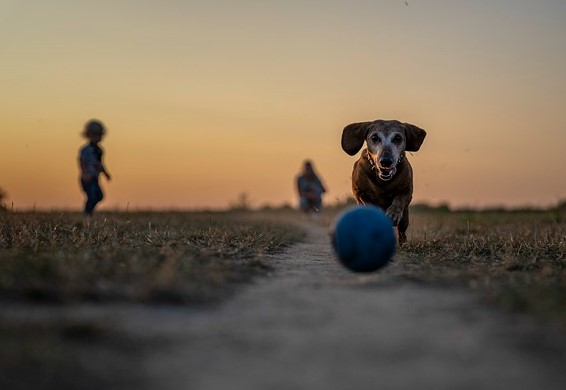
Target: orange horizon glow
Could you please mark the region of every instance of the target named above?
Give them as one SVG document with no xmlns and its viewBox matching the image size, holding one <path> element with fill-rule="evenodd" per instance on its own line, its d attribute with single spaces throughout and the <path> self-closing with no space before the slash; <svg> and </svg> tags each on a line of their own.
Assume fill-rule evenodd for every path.
<svg viewBox="0 0 566 390">
<path fill-rule="evenodd" d="M 252 1 L 210 3 L 174 1 L 157 3 L 132 1 L 87 3 L 64 1 L 41 3 L 0 0 L 0 186 L 16 209 L 81 209 L 84 200 L 78 184 L 77 152 L 85 141 L 79 136 L 85 122 L 93 117 L 102 120 L 109 130 L 101 145 L 113 182 L 101 182 L 107 196 L 99 209 L 223 209 L 236 201 L 240 193 L 248 193 L 252 206 L 297 204 L 294 181 L 305 159 L 310 159 L 329 190 L 324 201 L 331 203 L 350 196 L 350 176 L 354 159 L 340 150 L 340 132 L 348 123 L 378 119 L 396 119 L 423 127 L 429 133 L 420 151 L 409 156 L 414 172 L 415 186 L 413 203 L 447 203 L 454 207 L 519 206 L 549 206 L 566 197 L 566 159 L 561 149 L 566 143 L 566 131 L 562 115 L 566 102 L 566 45 L 566 5 L 551 0 L 519 4 L 510 0 L 495 2 L 414 1 L 410 2 L 315 1 L 304 4 Z"/>
</svg>

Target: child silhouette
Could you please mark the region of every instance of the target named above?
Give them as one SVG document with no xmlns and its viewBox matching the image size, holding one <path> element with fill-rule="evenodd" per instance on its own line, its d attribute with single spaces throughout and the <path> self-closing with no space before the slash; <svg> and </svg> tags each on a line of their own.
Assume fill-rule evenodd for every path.
<svg viewBox="0 0 566 390">
<path fill-rule="evenodd" d="M 322 196 L 326 191 L 326 190 L 320 179 L 314 170 L 312 162 L 309 159 L 304 162 L 302 173 L 296 179 L 297 190 L 299 195 L 299 203 L 301 210 L 307 213 L 320 213 L 322 206 Z"/>
<path fill-rule="evenodd" d="M 105 133 L 105 127 L 99 120 L 91 120 L 85 124 L 83 135 L 89 143 L 81 148 L 79 154 L 79 161 L 81 172 L 81 182 L 82 188 L 87 197 L 84 212 L 87 217 L 92 216 L 95 206 L 103 199 L 104 195 L 99 183 L 99 175 L 102 173 L 110 182 L 111 178 L 102 162 L 103 152 L 99 145 Z"/>
</svg>

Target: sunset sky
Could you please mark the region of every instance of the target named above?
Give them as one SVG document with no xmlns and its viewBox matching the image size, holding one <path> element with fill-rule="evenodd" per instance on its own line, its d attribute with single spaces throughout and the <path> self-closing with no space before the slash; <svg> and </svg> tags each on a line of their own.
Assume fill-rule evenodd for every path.
<svg viewBox="0 0 566 390">
<path fill-rule="evenodd" d="M 102 143 L 113 182 L 102 182 L 107 196 L 103 208 L 222 208 L 235 201 L 240 193 L 247 193 L 253 205 L 296 203 L 294 180 L 305 158 L 311 158 L 329 190 L 325 201 L 332 202 L 350 195 L 350 173 L 355 160 L 340 149 L 341 130 L 349 123 L 377 119 L 396 119 L 423 127 L 429 134 L 420 151 L 409 157 L 415 173 L 414 202 L 447 202 L 453 206 L 526 205 L 549 205 L 566 196 L 566 0 L 372 0 L 284 0 L 117 0 L 0 0 L 0 185 L 17 208 L 81 208 L 84 199 L 78 184 L 77 152 L 84 142 L 80 135 L 84 122 L 95 117 L 105 122 L 109 133 Z"/>
</svg>

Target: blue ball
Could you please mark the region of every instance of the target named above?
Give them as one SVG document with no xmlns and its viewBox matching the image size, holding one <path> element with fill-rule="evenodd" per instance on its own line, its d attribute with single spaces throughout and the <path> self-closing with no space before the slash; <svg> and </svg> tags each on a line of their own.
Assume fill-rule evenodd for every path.
<svg viewBox="0 0 566 390">
<path fill-rule="evenodd" d="M 372 272 L 381 268 L 389 262 L 395 253 L 396 247 L 396 239 L 394 229 L 390 219 L 380 208 L 373 206 L 356 206 L 344 212 L 337 217 L 331 232 L 332 244 L 339 260 L 345 267 L 355 272 Z"/>
</svg>

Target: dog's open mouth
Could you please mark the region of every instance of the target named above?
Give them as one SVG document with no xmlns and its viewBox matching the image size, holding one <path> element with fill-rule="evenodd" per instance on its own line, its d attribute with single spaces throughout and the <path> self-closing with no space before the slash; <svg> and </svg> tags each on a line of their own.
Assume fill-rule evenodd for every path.
<svg viewBox="0 0 566 390">
<path fill-rule="evenodd" d="M 399 158 L 395 164 L 389 167 L 384 167 L 372 156 L 368 153 L 366 156 L 372 168 L 372 170 L 376 171 L 380 179 L 386 181 L 392 179 L 396 173 L 398 164 L 403 160 L 403 155 Z"/>
<path fill-rule="evenodd" d="M 388 180 L 392 178 L 395 174 L 397 170 L 396 167 L 397 166 L 394 166 L 387 168 L 382 167 L 378 166 L 378 170 L 379 176 L 382 180 Z"/>
</svg>

